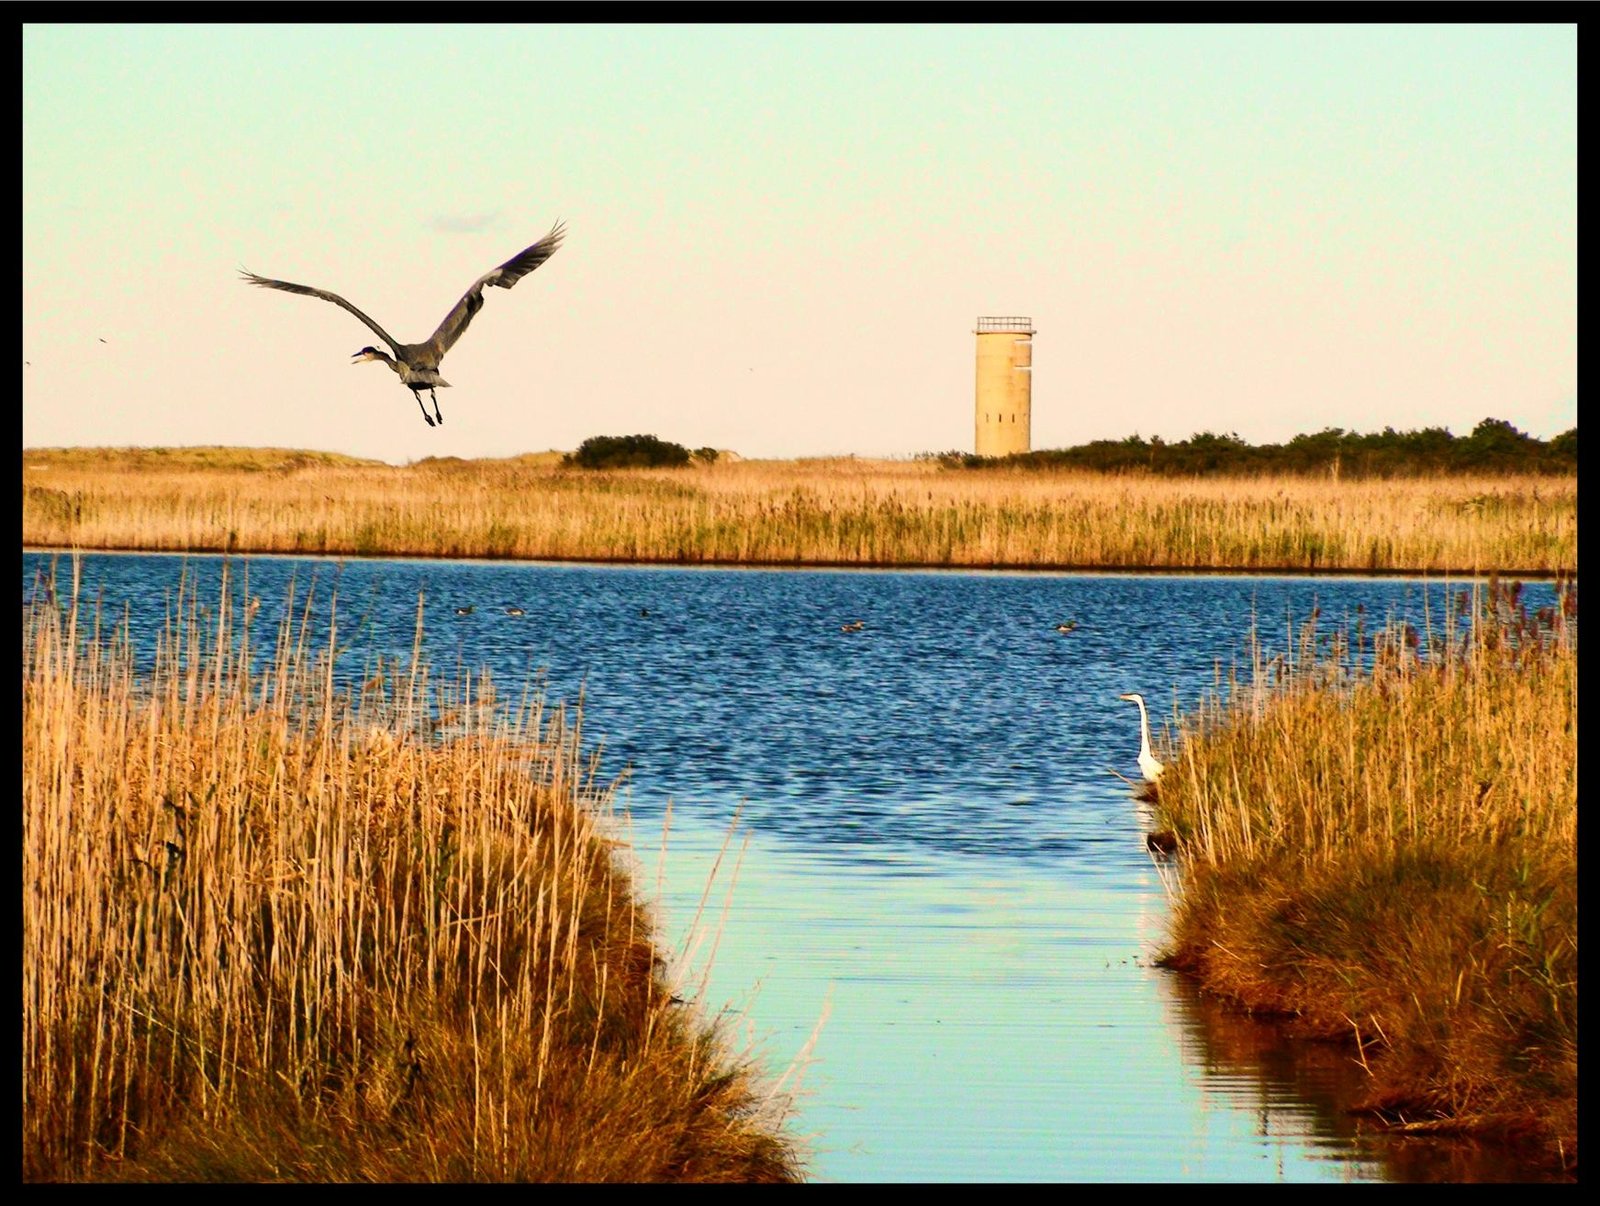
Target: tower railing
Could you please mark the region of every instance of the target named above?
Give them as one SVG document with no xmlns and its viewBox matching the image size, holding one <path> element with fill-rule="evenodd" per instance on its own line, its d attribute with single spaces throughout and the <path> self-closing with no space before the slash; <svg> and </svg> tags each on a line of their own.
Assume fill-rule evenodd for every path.
<svg viewBox="0 0 1600 1206">
<path fill-rule="evenodd" d="M 1033 334 L 1034 330 L 1031 317 L 1005 316 L 981 316 L 976 319 L 977 325 L 974 333 L 1011 332 Z"/>
</svg>

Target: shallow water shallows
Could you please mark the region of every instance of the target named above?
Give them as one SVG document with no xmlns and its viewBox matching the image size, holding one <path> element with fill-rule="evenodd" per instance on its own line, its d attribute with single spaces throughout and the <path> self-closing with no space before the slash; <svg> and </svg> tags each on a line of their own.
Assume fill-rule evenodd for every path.
<svg viewBox="0 0 1600 1206">
<path fill-rule="evenodd" d="M 1478 1161 L 1471 1144 L 1395 1140 L 1362 1130 L 1342 1110 L 1360 1080 L 1346 1056 L 1283 1041 L 1198 999 L 1181 979 L 1150 965 L 1163 940 L 1167 891 L 1143 844 L 1138 808 L 1112 770 L 1136 776 L 1137 711 L 1117 694 L 1142 691 L 1158 720 L 1191 703 L 1235 662 L 1248 674 L 1245 642 L 1253 623 L 1270 651 L 1294 647 L 1301 622 L 1318 606 L 1321 628 L 1398 618 L 1438 627 L 1458 583 L 1385 580 L 846 571 L 776 571 L 257 558 L 228 563 L 235 599 L 260 598 L 256 639 L 270 641 L 296 581 L 296 615 L 309 603 L 321 634 L 336 613 L 341 677 L 357 684 L 380 659 L 409 660 L 420 592 L 425 598 L 424 646 L 437 680 L 487 667 L 508 702 L 536 682 L 553 702 L 582 700 L 585 739 L 600 743 L 603 774 L 626 776 L 620 795 L 645 897 L 658 895 L 686 988 L 758 1043 L 776 1072 L 807 1050 L 798 1129 L 813 1138 L 813 1176 L 834 1180 L 1335 1180 L 1517 1177 L 1518 1171 Z M 82 595 L 128 621 L 137 647 L 150 650 L 181 572 L 213 603 L 223 562 L 211 557 L 85 556 Z M 50 555 L 24 554 L 24 599 Z M 737 813 L 739 828 L 714 881 L 710 872 Z M 1554 589 L 1529 585 L 1536 606 Z"/>
</svg>

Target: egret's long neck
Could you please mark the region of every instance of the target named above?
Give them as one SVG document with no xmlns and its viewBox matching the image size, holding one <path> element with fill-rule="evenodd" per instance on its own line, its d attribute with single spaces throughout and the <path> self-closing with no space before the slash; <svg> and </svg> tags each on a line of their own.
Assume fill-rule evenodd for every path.
<svg viewBox="0 0 1600 1206">
<path fill-rule="evenodd" d="M 1141 699 L 1135 699 L 1141 714 L 1141 755 L 1152 755 L 1150 732 L 1145 702 Z"/>
</svg>

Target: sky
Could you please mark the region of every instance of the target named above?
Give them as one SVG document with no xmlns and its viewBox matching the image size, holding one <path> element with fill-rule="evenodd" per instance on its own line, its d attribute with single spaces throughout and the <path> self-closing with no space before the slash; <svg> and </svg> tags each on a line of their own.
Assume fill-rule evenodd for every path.
<svg viewBox="0 0 1600 1206">
<path fill-rule="evenodd" d="M 23 447 L 229 445 L 327 450 L 404 464 L 430 456 L 501 457 L 576 446 L 589 436 L 641 434 L 758 457 L 899 456 L 973 448 L 976 317 L 1024 314 L 1034 323 L 1033 447 L 1066 447 L 1097 439 L 1234 433 L 1257 445 L 1333 427 L 1360 432 L 1444 427 L 1461 436 L 1490 416 L 1545 440 L 1576 424 L 1577 31 L 1575 25 L 47 25 L 23 26 Z M 443 361 L 442 426 L 432 429 L 390 369 L 349 359 L 376 338 L 356 318 L 322 300 L 243 285 L 240 270 L 337 291 L 403 341 L 424 340 L 475 278 L 535 241 L 561 219 L 569 233 L 555 256 L 511 290 L 490 289 L 471 327 Z"/>
</svg>

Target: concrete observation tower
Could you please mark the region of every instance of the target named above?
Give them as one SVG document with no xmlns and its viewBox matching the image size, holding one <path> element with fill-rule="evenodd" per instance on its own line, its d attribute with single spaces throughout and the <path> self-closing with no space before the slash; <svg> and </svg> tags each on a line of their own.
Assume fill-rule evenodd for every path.
<svg viewBox="0 0 1600 1206">
<path fill-rule="evenodd" d="M 1031 407 L 1032 337 L 1034 333 L 1030 317 L 979 317 L 976 321 L 976 366 L 975 451 L 979 456 L 996 457 L 1031 451 Z"/>
</svg>

